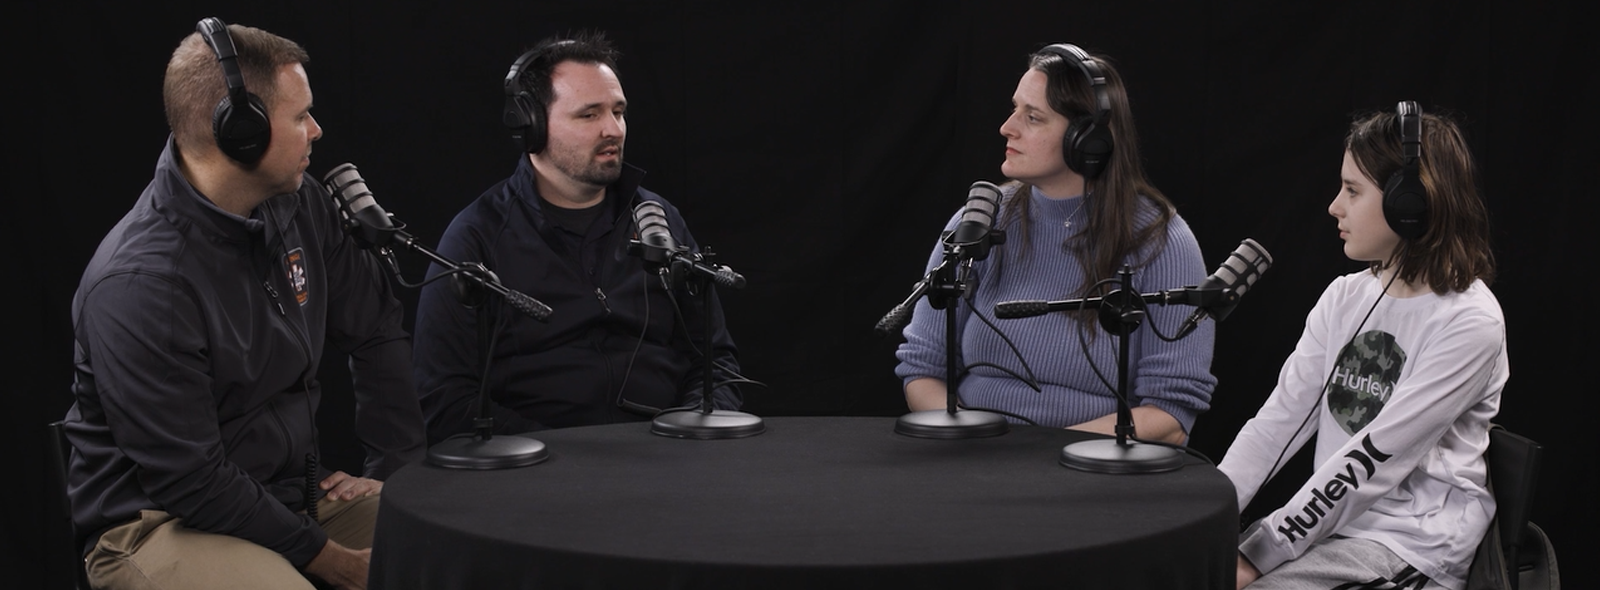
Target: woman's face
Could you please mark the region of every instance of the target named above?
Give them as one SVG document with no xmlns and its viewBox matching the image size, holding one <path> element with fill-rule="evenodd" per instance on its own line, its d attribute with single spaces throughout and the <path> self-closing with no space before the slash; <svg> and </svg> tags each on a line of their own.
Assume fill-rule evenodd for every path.
<svg viewBox="0 0 1600 590">
<path fill-rule="evenodd" d="M 1005 159 L 1000 169 L 1006 177 L 1044 187 L 1061 184 L 1077 176 L 1066 164 L 1062 151 L 1062 141 L 1070 122 L 1067 118 L 1050 107 L 1047 98 L 1048 76 L 1040 71 L 1030 68 L 1020 79 L 1012 98 L 1013 111 L 998 131 L 1006 138 Z"/>
</svg>

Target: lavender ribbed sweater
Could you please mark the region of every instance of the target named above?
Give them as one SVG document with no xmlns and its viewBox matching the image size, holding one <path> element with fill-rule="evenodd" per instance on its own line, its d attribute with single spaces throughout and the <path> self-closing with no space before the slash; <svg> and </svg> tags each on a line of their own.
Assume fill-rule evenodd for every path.
<svg viewBox="0 0 1600 590">
<path fill-rule="evenodd" d="M 998 224 L 1012 234 L 1009 243 L 995 247 L 988 259 L 974 264 L 978 285 L 970 305 L 960 305 L 957 318 L 960 364 L 992 363 L 1026 376 L 1021 363 L 996 332 L 970 316 L 975 309 L 1013 340 L 1044 391 L 1038 394 L 1021 381 L 991 367 L 975 367 L 960 381 L 959 394 L 967 406 L 998 409 L 1026 416 L 1042 426 L 1067 427 L 1116 412 L 1114 393 L 1099 381 L 1088 362 L 1092 361 L 1115 387 L 1117 378 L 1117 339 L 1094 326 L 1099 336 L 1087 338 L 1089 354 L 1087 361 L 1076 332 L 1077 324 L 1065 312 L 1024 319 L 994 319 L 995 304 L 1015 300 L 1058 300 L 1074 298 L 1084 281 L 1080 268 L 1064 245 L 1069 237 L 1086 228 L 1088 220 L 1082 197 L 1054 200 L 1033 191 L 1028 257 L 1017 256 L 1020 243 L 1017 220 L 1002 218 Z M 1214 324 L 1207 320 L 1191 335 L 1175 343 L 1164 342 L 1150 332 L 1152 322 L 1170 337 L 1193 309 L 1187 306 L 1150 306 L 1151 314 L 1130 339 L 1130 405 L 1153 405 L 1171 414 L 1189 432 L 1197 415 L 1207 409 L 1216 380 L 1209 370 L 1213 352 Z M 1186 223 L 1175 215 L 1167 227 L 1167 247 L 1145 267 L 1134 269 L 1134 287 L 1142 294 L 1198 284 L 1207 276 L 1197 242 Z M 925 298 L 918 303 L 896 357 L 901 361 L 895 372 L 906 382 L 925 376 L 945 380 L 945 310 L 933 310 Z M 1145 201 L 1137 219 L 1146 224 L 1155 217 L 1154 207 Z M 927 268 L 934 268 L 943 261 L 943 248 L 936 245 Z M 952 230 L 959 218 L 958 212 L 945 227 Z M 1129 264 L 1146 258 L 1142 251 Z"/>
</svg>

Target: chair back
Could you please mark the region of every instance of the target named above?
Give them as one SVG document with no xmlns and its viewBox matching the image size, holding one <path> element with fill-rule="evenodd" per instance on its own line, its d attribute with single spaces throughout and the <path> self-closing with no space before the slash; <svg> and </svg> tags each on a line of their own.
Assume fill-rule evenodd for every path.
<svg viewBox="0 0 1600 590">
<path fill-rule="evenodd" d="M 48 424 L 46 433 L 47 471 L 50 489 L 50 503 L 59 502 L 59 508 L 46 518 L 53 521 L 61 520 L 59 530 L 64 531 L 64 540 L 58 541 L 59 549 L 51 552 L 59 557 L 51 559 L 51 563 L 60 562 L 50 569 L 61 573 L 58 578 L 70 576 L 72 580 L 70 585 L 63 581 L 62 586 L 71 588 L 88 589 L 83 560 L 71 514 L 70 502 L 67 495 L 68 483 L 67 475 L 71 456 L 71 447 L 66 437 L 64 421 L 56 421 Z"/>
<path fill-rule="evenodd" d="M 1486 457 L 1493 492 L 1497 505 L 1496 521 L 1500 529 L 1502 547 L 1508 567 L 1515 568 L 1519 565 L 1519 555 L 1527 534 L 1530 514 L 1534 500 L 1543 446 L 1529 438 L 1513 433 L 1498 425 L 1491 425 L 1490 442 Z M 1512 570 L 1511 575 L 1515 587 L 1516 571 Z"/>
</svg>

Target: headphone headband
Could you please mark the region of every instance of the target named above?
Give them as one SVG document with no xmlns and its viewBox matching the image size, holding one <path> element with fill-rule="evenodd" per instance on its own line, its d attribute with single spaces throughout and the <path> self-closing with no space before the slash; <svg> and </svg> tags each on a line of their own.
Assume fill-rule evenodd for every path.
<svg viewBox="0 0 1600 590">
<path fill-rule="evenodd" d="M 215 17 L 207 17 L 197 22 L 196 31 L 213 51 L 223 72 L 228 94 L 214 108 L 212 120 L 213 134 L 219 150 L 229 157 L 250 168 L 258 163 L 268 147 L 271 137 L 270 120 L 264 103 L 246 88 L 242 70 L 238 63 L 236 48 L 225 23 Z"/>
<path fill-rule="evenodd" d="M 213 51 L 222 67 L 230 97 L 245 91 L 245 87 L 242 72 L 238 66 L 236 49 L 224 23 L 215 17 L 208 17 L 198 22 L 196 28 L 197 32 L 201 33 L 202 38 Z"/>
<path fill-rule="evenodd" d="M 1396 234 L 1405 239 L 1418 239 L 1427 232 L 1429 209 L 1426 188 L 1421 179 L 1420 168 L 1422 124 L 1423 115 L 1417 101 L 1400 101 L 1396 107 L 1396 122 L 1401 135 L 1402 165 L 1384 185 L 1383 204 L 1385 219 Z"/>
<path fill-rule="evenodd" d="M 1402 154 L 1404 166 L 1416 166 L 1420 157 L 1420 146 L 1421 124 L 1422 114 L 1417 102 L 1413 101 L 1402 101 L 1397 104 L 1398 123 L 1402 137 Z"/>
<path fill-rule="evenodd" d="M 1069 168 L 1091 181 L 1101 175 L 1111 162 L 1115 141 L 1109 126 L 1109 115 L 1111 107 L 1105 71 L 1086 51 L 1072 44 L 1061 43 L 1047 46 L 1040 50 L 1039 54 L 1054 54 L 1070 64 L 1085 76 L 1093 92 L 1095 105 L 1090 117 L 1073 117 L 1062 138 L 1062 155 Z"/>
<path fill-rule="evenodd" d="M 1097 122 L 1103 122 L 1110 110 L 1110 102 L 1108 93 L 1106 89 L 1106 77 L 1102 68 L 1087 52 L 1073 44 L 1060 43 L 1046 46 L 1039 53 L 1050 53 L 1059 56 L 1083 73 L 1091 87 L 1096 105 L 1095 112 L 1091 114 Z"/>
<path fill-rule="evenodd" d="M 519 83 L 524 71 L 545 57 L 553 48 L 576 43 L 569 39 L 537 46 L 521 54 L 514 62 L 508 71 L 503 82 L 505 104 L 502 115 L 503 122 L 511 131 L 513 141 L 527 153 L 536 153 L 543 150 L 547 140 L 546 107 L 533 92 L 521 87 Z"/>
</svg>

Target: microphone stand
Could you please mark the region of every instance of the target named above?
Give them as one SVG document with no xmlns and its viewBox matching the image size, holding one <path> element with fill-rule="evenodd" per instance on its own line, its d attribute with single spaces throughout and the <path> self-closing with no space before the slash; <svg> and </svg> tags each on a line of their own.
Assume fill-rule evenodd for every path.
<svg viewBox="0 0 1600 590">
<path fill-rule="evenodd" d="M 706 265 L 698 265 L 683 252 L 672 253 L 670 265 L 662 265 L 659 270 L 668 277 L 667 285 L 673 285 L 672 278 L 688 274 L 693 282 L 691 292 L 700 292 L 705 341 L 701 347 L 702 365 L 702 396 L 698 410 L 679 409 L 662 412 L 653 419 L 651 433 L 667 437 L 706 440 L 750 437 L 766 431 L 761 417 L 738 411 L 714 409 L 713 401 L 714 379 L 714 361 L 712 353 L 713 312 L 712 303 L 716 273 L 703 272 L 707 268 L 716 269 L 710 262 L 714 255 L 707 246 L 699 257 Z M 742 286 L 742 280 L 732 285 Z"/>
<path fill-rule="evenodd" d="M 494 274 L 481 264 L 460 265 L 420 243 L 403 229 L 407 227 L 377 205 L 355 166 L 347 163 L 336 167 L 324 176 L 324 185 L 338 207 L 342 228 L 362 248 L 373 252 L 402 285 L 413 286 L 406 282 L 390 247 L 394 244 L 427 257 L 451 273 L 457 299 L 468 307 L 477 309 L 477 329 L 483 357 L 483 373 L 479 387 L 479 417 L 474 419 L 474 433 L 456 435 L 429 448 L 426 460 L 430 464 L 450 468 L 485 470 L 519 467 L 536 464 L 549 458 L 544 443 L 527 437 L 515 436 L 493 437 L 493 418 L 489 408 L 488 380 L 495 333 L 485 291 L 493 293 L 519 311 L 539 321 L 546 321 L 552 310 L 544 303 L 502 285 Z"/>
<path fill-rule="evenodd" d="M 492 292 L 526 312 L 510 294 L 522 295 L 502 286 L 495 275 L 480 263 L 470 263 L 464 268 L 435 254 L 434 260 L 454 273 L 452 279 L 456 298 L 465 306 L 476 310 L 476 328 L 481 355 L 482 369 L 478 394 L 478 416 L 473 420 L 474 432 L 455 435 L 430 447 L 426 459 L 429 464 L 449 468 L 477 470 L 507 469 L 538 464 L 549 458 L 546 446 L 542 441 L 520 435 L 494 435 L 494 419 L 490 409 L 489 378 L 496 338 L 494 320 L 499 314 L 498 306 L 491 305 L 487 293 Z M 542 321 L 542 316 L 529 314 Z"/>
<path fill-rule="evenodd" d="M 916 289 L 905 306 L 926 293 L 931 307 L 945 311 L 945 331 L 946 409 L 914 411 L 901 416 L 896 422 L 895 433 L 907 436 L 948 440 L 997 436 L 1009 432 L 1009 424 L 1002 415 L 993 412 L 960 409 L 957 388 L 957 352 L 959 344 L 956 325 L 958 304 L 971 285 L 967 279 L 974 258 L 961 256 L 962 246 L 954 246 L 947 249 L 944 262 L 932 271 Z"/>
<path fill-rule="evenodd" d="M 1130 349 L 1129 337 L 1141 324 L 1146 314 L 1134 304 L 1138 302 L 1166 304 L 1175 300 L 1173 293 L 1139 294 L 1132 287 L 1132 271 L 1126 265 L 1119 273 L 1121 288 L 1104 296 L 1048 303 L 1037 302 L 1003 303 L 996 307 L 996 317 L 1007 319 L 1040 315 L 1049 311 L 1097 309 L 1100 326 L 1119 339 L 1118 362 L 1117 420 L 1114 430 L 1116 438 L 1083 441 L 1067 445 L 1061 450 L 1060 465 L 1084 471 L 1115 474 L 1164 472 L 1179 469 L 1184 461 L 1182 452 L 1169 447 L 1130 440 L 1134 433 L 1132 414 L 1128 402 L 1129 363 Z"/>
</svg>

